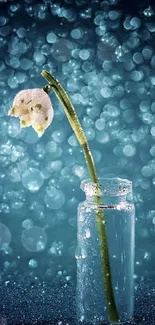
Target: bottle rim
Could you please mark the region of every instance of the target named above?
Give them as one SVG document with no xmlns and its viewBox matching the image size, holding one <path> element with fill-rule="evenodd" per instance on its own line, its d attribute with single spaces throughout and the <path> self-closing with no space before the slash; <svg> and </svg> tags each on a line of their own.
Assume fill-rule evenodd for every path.
<svg viewBox="0 0 155 325">
<path fill-rule="evenodd" d="M 103 195 L 112 196 L 120 196 L 125 195 L 132 192 L 132 181 L 131 181 L 127 179 L 117 177 L 114 177 L 110 178 L 98 178 L 98 184 L 91 181 L 91 179 L 86 179 L 82 180 L 80 187 L 85 192 L 87 196 L 93 196 L 91 195 L 99 196 Z M 98 185 L 99 183 L 99 187 Z"/>
</svg>

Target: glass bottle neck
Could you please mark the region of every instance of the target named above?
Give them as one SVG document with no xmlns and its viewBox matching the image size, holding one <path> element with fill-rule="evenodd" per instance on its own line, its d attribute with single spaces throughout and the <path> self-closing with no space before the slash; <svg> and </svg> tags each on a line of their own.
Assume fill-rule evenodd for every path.
<svg viewBox="0 0 155 325">
<path fill-rule="evenodd" d="M 87 179 L 82 181 L 81 184 L 81 189 L 85 192 L 86 198 L 86 202 L 92 204 L 90 203 L 95 204 L 100 201 L 103 206 L 106 206 L 124 204 L 132 203 L 133 199 L 132 194 L 132 182 L 126 179 L 122 179 L 116 177 L 112 178 L 103 178 L 98 180 L 98 183 L 93 183 L 91 180 Z M 96 199 L 98 198 L 99 200 Z"/>
<path fill-rule="evenodd" d="M 130 192 L 130 196 L 129 193 L 126 197 L 126 195 L 120 196 L 114 196 L 102 195 L 100 198 L 103 205 L 104 206 L 108 206 L 113 205 L 111 206 L 122 204 L 131 203 L 132 201 L 132 197 Z M 92 204 L 96 204 L 97 200 L 97 196 L 87 195 L 86 196 L 86 202 Z"/>
</svg>

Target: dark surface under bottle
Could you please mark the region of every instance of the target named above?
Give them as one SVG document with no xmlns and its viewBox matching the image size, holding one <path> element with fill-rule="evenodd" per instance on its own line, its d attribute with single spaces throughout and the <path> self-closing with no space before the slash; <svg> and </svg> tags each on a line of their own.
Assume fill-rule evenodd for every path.
<svg viewBox="0 0 155 325">
<path fill-rule="evenodd" d="M 5 325 L 7 324 L 12 325 L 22 324 L 23 325 L 30 325 L 34 324 L 45 325 L 76 325 L 75 296 L 75 286 L 69 285 L 60 287 L 56 286 L 55 288 L 48 283 L 44 283 L 44 287 L 36 284 L 24 283 L 21 286 L 9 285 L 7 287 L 2 284 L 1 283 L 0 296 L 4 298 L 0 300 L 0 324 Z M 142 325 L 154 325 L 154 312 L 155 290 L 152 288 L 155 287 L 155 283 L 147 283 L 141 287 L 140 280 L 135 289 L 135 304 L 134 319 L 128 323 L 124 323 L 124 325 L 128 324 L 135 325 L 137 324 Z M 83 325 L 90 325 L 87 323 L 83 323 Z"/>
</svg>

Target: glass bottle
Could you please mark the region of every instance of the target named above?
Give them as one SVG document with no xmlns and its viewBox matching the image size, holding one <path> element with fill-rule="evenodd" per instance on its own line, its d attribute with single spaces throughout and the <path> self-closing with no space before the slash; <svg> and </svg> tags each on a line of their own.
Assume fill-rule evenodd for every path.
<svg viewBox="0 0 155 325">
<path fill-rule="evenodd" d="M 86 195 L 86 200 L 78 205 L 78 224 L 77 247 L 75 256 L 77 260 L 77 289 L 76 293 L 77 313 L 77 317 L 80 322 L 92 324 L 99 324 L 104 321 L 108 321 L 108 316 L 106 300 L 104 292 L 104 287 L 102 279 L 100 246 L 100 242 L 98 236 L 96 217 L 96 211 L 103 208 L 104 216 L 104 221 L 108 243 L 109 256 L 113 290 L 116 304 L 119 315 L 120 322 L 126 322 L 132 318 L 133 314 L 133 305 L 134 299 L 133 288 L 134 265 L 135 235 L 135 212 L 132 193 L 132 184 L 129 180 L 117 178 L 108 178 L 104 179 L 99 179 L 101 196 L 103 204 L 98 207 L 95 200 L 95 194 L 97 196 L 96 185 L 89 180 L 82 180 L 81 187 Z"/>
</svg>

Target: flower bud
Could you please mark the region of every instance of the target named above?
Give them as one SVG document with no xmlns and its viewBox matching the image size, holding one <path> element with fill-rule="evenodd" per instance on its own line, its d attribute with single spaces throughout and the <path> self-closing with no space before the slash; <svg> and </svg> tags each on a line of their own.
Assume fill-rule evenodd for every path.
<svg viewBox="0 0 155 325">
<path fill-rule="evenodd" d="M 27 127 L 32 126 L 37 133 L 39 137 L 41 137 L 45 130 L 51 123 L 53 119 L 54 113 L 53 109 L 52 104 L 48 95 L 44 90 L 40 88 L 41 89 L 29 89 L 20 91 L 15 97 L 13 103 L 13 107 L 9 110 L 8 115 L 19 117 L 20 121 L 20 127 L 23 128 Z"/>
</svg>

